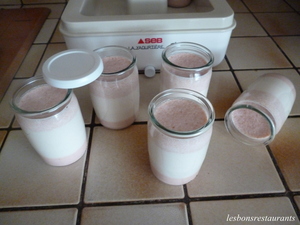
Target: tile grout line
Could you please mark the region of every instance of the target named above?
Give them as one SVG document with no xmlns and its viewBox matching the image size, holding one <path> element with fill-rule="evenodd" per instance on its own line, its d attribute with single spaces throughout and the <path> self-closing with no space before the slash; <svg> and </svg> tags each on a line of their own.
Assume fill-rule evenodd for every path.
<svg viewBox="0 0 300 225">
<path fill-rule="evenodd" d="M 77 209 L 78 211 L 77 216 L 76 225 L 80 225 L 81 224 L 82 212 L 85 206 L 84 200 L 87 182 L 88 171 L 89 167 L 89 163 L 92 145 L 94 129 L 95 125 L 95 121 L 96 115 L 94 109 L 92 111 L 92 115 L 90 123 L 85 125 L 85 127 L 90 129 L 89 133 L 89 137 L 87 150 L 84 168 L 83 170 L 83 174 L 81 187 L 79 205 L 78 203 Z"/>
<path fill-rule="evenodd" d="M 294 209 L 296 214 L 297 214 L 299 221 L 300 219 L 300 213 L 296 203 L 294 200 L 293 195 L 294 197 L 294 192 L 290 189 L 288 184 L 281 170 L 280 166 L 279 166 L 277 161 L 272 151 L 270 145 L 266 146 L 267 149 L 270 157 L 280 178 L 281 181 L 286 191 L 286 197 L 288 197 L 291 202 L 292 205 Z"/>
<path fill-rule="evenodd" d="M 186 205 L 187 217 L 189 225 L 193 225 L 192 215 L 191 211 L 191 207 L 190 204 L 191 200 L 188 194 L 188 191 L 187 184 L 185 184 L 183 185 L 184 195 L 184 201 Z"/>
</svg>

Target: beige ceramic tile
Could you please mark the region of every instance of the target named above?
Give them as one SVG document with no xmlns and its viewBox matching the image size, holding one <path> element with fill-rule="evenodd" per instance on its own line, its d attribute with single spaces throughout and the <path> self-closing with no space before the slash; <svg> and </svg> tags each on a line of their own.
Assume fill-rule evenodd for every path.
<svg viewBox="0 0 300 225">
<path fill-rule="evenodd" d="M 274 39 L 276 42 L 289 58 L 296 67 L 300 67 L 300 59 L 299 55 L 300 49 L 300 36 L 291 36 L 289 37 L 275 37 Z"/>
<path fill-rule="evenodd" d="M 255 15 L 258 19 L 262 25 L 267 31 L 270 35 L 299 35 L 300 33 L 300 28 L 299 23 L 300 19 L 300 15 L 296 13 L 255 13 Z"/>
<path fill-rule="evenodd" d="M 74 89 L 74 92 L 78 100 L 82 114 L 85 124 L 90 124 L 92 120 L 93 107 L 89 93 L 89 89 L 88 86 L 83 86 L 85 87 L 82 87 Z"/>
<path fill-rule="evenodd" d="M 1 5 L 1 4 L 0 2 L 1 9 L 18 9 L 22 7 L 22 5 Z"/>
<path fill-rule="evenodd" d="M 247 8 L 245 7 L 244 3 L 240 0 L 227 0 L 227 1 L 230 6 L 234 11 L 235 13 L 240 12 L 249 12 Z"/>
<path fill-rule="evenodd" d="M 45 61 L 53 55 L 62 51 L 67 50 L 65 43 L 61 43 L 57 44 L 49 44 L 48 43 L 47 48 L 43 57 L 36 72 L 36 75 L 42 75 L 42 67 Z"/>
<path fill-rule="evenodd" d="M 245 71 L 236 71 L 235 73 L 243 90 L 247 90 L 245 89 L 256 79 L 260 76 L 266 73 L 278 73 L 283 75 L 290 79 L 293 83 L 296 89 L 296 99 L 292 109 L 290 115 L 300 115 L 300 77 L 296 71 L 292 69 L 288 69 L 286 70 L 265 70 Z"/>
<path fill-rule="evenodd" d="M 229 67 L 225 59 L 223 59 L 220 64 L 214 67 L 213 66 L 213 71 L 224 70 L 229 70 Z"/>
<path fill-rule="evenodd" d="M 30 8 L 45 7 L 50 9 L 51 11 L 48 17 L 48 19 L 59 19 L 61 16 L 63 12 L 65 5 L 66 4 L 37 4 L 33 5 L 25 5 L 24 8 Z"/>
<path fill-rule="evenodd" d="M 234 101 L 240 94 L 240 92 L 231 72 L 218 72 L 214 71 L 212 77 L 207 97 L 211 102 L 215 110 L 216 118 L 217 119 L 222 119 L 227 111 Z"/>
<path fill-rule="evenodd" d="M 227 52 L 227 56 L 234 70 L 235 69 L 245 69 L 276 68 L 290 68 L 292 67 L 288 61 L 275 44 L 270 38 L 266 37 L 251 37 L 249 38 L 231 38 L 228 48 Z M 239 49 L 239 51 L 236 50 Z"/>
<path fill-rule="evenodd" d="M 35 40 L 34 39 L 34 44 L 48 43 L 57 25 L 58 21 L 58 19 L 47 19 L 44 24 Z"/>
<path fill-rule="evenodd" d="M 264 1 L 258 0 L 244 0 L 244 2 L 249 8 L 252 12 L 284 12 L 293 11 L 293 9 L 283 0 L 262 0 Z"/>
<path fill-rule="evenodd" d="M 160 224 L 163 225 L 188 225 L 188 221 L 187 217 L 186 206 L 184 203 L 174 203 L 172 204 L 162 204 L 136 205 L 105 207 L 98 207 L 84 208 L 82 215 L 82 221 L 81 225 L 94 225 L 99 224 L 100 220 L 101 224 L 120 225 L 141 225 L 139 224 L 148 225 Z"/>
<path fill-rule="evenodd" d="M 232 33 L 232 37 L 245 36 L 267 36 L 267 34 L 253 16 L 252 14 L 248 13 L 239 13 L 234 15 L 237 23 L 236 28 L 234 29 Z"/>
<path fill-rule="evenodd" d="M 23 4 L 34 4 L 49 3 L 64 3 L 67 1 L 65 0 L 23 0 L 23 2 L 22 0 Z"/>
<path fill-rule="evenodd" d="M 22 5 L 21 0 L 0 0 L 0 5 L 21 5 L 21 3 Z"/>
<path fill-rule="evenodd" d="M 7 134 L 7 131 L 0 131 L 0 145 L 1 147 Z"/>
<path fill-rule="evenodd" d="M 300 146 L 299 138 L 300 130 L 300 118 L 288 118 L 281 130 L 276 136 L 274 141 L 270 145 L 271 149 L 280 168 L 290 189 L 293 191 L 300 191 L 300 150 L 299 152 Z"/>
<path fill-rule="evenodd" d="M 300 11 L 300 1 L 298 0 L 286 0 L 287 3 L 291 5 L 290 6 L 294 8 L 296 11 Z"/>
<path fill-rule="evenodd" d="M 0 212 L 0 224 L 3 225 L 42 225 L 40 224 L 47 225 L 52 225 L 56 224 L 63 225 L 75 225 L 76 223 L 77 213 L 77 209 L 73 208 L 69 208 L 71 209 L 51 209 L 47 210 L 29 211 L 16 211 L 4 212 Z"/>
<path fill-rule="evenodd" d="M 213 134 L 206 158 L 198 175 L 194 180 L 187 184 L 189 197 L 217 196 L 230 195 L 285 192 L 285 190 L 273 164 L 266 147 L 252 147 L 236 142 L 229 134 L 226 130 L 223 121 L 215 121 Z"/>
<path fill-rule="evenodd" d="M 10 86 L 0 104 L 0 128 L 8 128 L 11 123 L 13 119 L 14 115 L 14 114 L 10 106 L 10 102 L 13 95 L 16 90 L 20 87 L 23 82 L 23 80 L 13 80 Z"/>
<path fill-rule="evenodd" d="M 76 204 L 79 202 L 81 189 L 84 165 L 85 159 L 85 155 L 78 161 L 69 166 L 61 167 L 48 166 L 38 155 L 28 142 L 22 131 L 10 131 L 10 133 L 1 152 L 0 163 L 0 188 L 1 192 L 6 194 L 1 196 L 0 201 L 0 207 L 15 207 L 34 206 L 57 205 L 62 205 Z"/>
<path fill-rule="evenodd" d="M 51 39 L 51 43 L 64 43 L 65 41 L 63 35 L 59 30 L 59 26 L 57 26 Z"/>
<path fill-rule="evenodd" d="M 140 103 L 139 114 L 136 120 L 140 122 L 149 120 L 148 119 L 148 106 L 153 97 L 155 97 L 159 92 L 159 78 L 160 74 L 158 73 L 152 78 L 148 78 L 142 74 L 141 73 L 139 77 L 140 85 Z"/>
<path fill-rule="evenodd" d="M 110 130 L 103 127 L 98 127 L 94 128 L 92 145 L 91 149 L 85 194 L 85 203 L 108 202 L 147 200 L 158 199 L 181 198 L 184 196 L 182 186 L 173 186 L 165 184 L 156 179 L 152 173 L 150 167 L 147 148 L 147 125 L 133 125 L 128 128 L 121 130 Z"/>
<path fill-rule="evenodd" d="M 285 197 L 274 197 L 272 198 L 255 198 L 251 199 L 231 200 L 206 201 L 194 202 L 191 203 L 191 210 L 193 225 L 199 225 L 206 224 L 204 225 L 227 224 L 275 224 L 279 225 L 286 224 L 300 224 L 296 214 L 293 208 L 289 199 Z M 261 221 L 263 220 L 272 220 L 270 221 Z M 279 221 L 281 220 L 289 220 L 287 221 Z M 247 221 L 252 219 L 253 221 Z"/>
<path fill-rule="evenodd" d="M 158 224 L 171 225 L 175 224 L 182 225 L 187 225 L 188 223 L 186 208 L 186 205 L 183 203 L 175 203 L 171 204 L 162 204 L 136 205 L 124 206 L 102 207 L 84 208 L 82 216 L 82 225 L 94 225 L 98 224 L 101 220 L 101 224 L 120 225 L 141 225 L 139 224 L 148 225 Z"/>
<path fill-rule="evenodd" d="M 298 207 L 298 208 L 300 212 L 300 195 L 298 195 L 294 197 L 294 199 Z"/>
<path fill-rule="evenodd" d="M 46 46 L 47 45 L 41 44 L 37 45 L 32 45 L 26 56 L 21 65 L 15 76 L 17 78 L 28 78 L 33 76 L 36 69 L 45 50 Z"/>
</svg>

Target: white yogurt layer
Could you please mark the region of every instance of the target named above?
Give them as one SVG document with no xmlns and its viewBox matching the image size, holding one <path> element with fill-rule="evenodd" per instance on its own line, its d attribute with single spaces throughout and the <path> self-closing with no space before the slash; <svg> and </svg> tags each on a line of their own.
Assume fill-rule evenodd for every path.
<svg viewBox="0 0 300 225">
<path fill-rule="evenodd" d="M 87 139 L 85 127 L 81 112 L 78 103 L 76 96 L 72 93 L 71 101 L 62 110 L 55 114 L 44 118 L 29 118 L 23 115 L 17 114 L 17 119 L 30 143 L 39 154 L 44 158 L 48 159 L 47 163 L 60 166 L 72 163 L 80 158 L 85 152 L 87 145 Z M 52 95 L 48 92 L 47 98 L 39 98 L 44 95 L 39 95 L 38 92 L 43 92 L 47 86 L 42 85 L 33 89 L 34 95 L 29 91 L 24 95 L 23 103 L 29 109 L 31 104 L 36 104 L 38 99 L 44 103 L 48 100 L 53 103 L 53 98 L 51 101 L 51 96 L 58 96 L 56 95 Z M 70 157 L 74 160 L 71 160 L 67 157 Z M 53 87 L 52 91 L 56 91 Z M 58 102 L 60 102 L 60 98 Z"/>
</svg>

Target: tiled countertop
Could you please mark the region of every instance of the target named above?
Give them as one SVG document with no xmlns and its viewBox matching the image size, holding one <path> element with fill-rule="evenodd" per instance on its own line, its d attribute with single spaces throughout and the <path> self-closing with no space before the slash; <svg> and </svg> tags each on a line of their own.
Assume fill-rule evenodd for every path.
<svg viewBox="0 0 300 225">
<path fill-rule="evenodd" d="M 80 103 L 89 136 L 89 147 L 85 156 L 77 162 L 67 167 L 52 167 L 45 164 L 30 146 L 16 122 L 8 104 L 12 94 L 22 80 L 41 73 L 41 65 L 50 56 L 67 48 L 58 29 L 59 20 L 66 3 L 62 0 L 50 1 L 37 5 L 37 1 L 23 0 L 24 5 L 19 5 L 17 1 L 0 0 L 0 7 L 33 7 L 42 6 L 49 7 L 52 11 L 18 71 L 9 89 L 0 104 L 0 224 L 80 224 L 84 225 L 101 224 L 188 224 L 192 225 L 205 224 L 225 224 L 251 217 L 255 219 L 276 217 L 279 221 L 267 224 L 300 224 L 300 89 L 300 2 L 296 0 L 232 0 L 228 1 L 235 12 L 237 27 L 233 32 L 225 59 L 214 70 L 208 97 L 215 107 L 216 119 L 213 135 L 206 159 L 197 178 L 184 186 L 171 186 L 158 181 L 151 172 L 148 159 L 146 133 L 147 107 L 149 102 L 158 92 L 158 74 L 152 79 L 140 74 L 141 96 L 140 114 L 135 124 L 124 130 L 117 131 L 105 129 L 97 122 L 86 87 L 74 90 Z M 243 90 L 258 76 L 268 72 L 278 72 L 290 78 L 296 86 L 297 98 L 291 114 L 274 141 L 268 147 L 251 147 L 235 142 L 225 130 L 223 119 L 226 111 Z M 290 217 L 290 222 L 280 221 L 284 217 Z M 251 224 L 266 224 L 252 220 Z"/>
</svg>

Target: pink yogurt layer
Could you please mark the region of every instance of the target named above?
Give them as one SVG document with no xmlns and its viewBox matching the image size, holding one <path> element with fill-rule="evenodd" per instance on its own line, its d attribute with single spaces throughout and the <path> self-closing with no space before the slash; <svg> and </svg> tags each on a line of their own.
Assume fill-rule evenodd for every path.
<svg viewBox="0 0 300 225">
<path fill-rule="evenodd" d="M 270 125 L 267 121 L 265 117 L 264 117 L 260 114 L 252 110 L 248 109 L 238 109 L 232 112 L 232 119 L 233 123 L 238 130 L 247 137 L 260 139 L 261 138 L 266 138 L 270 136 L 271 134 L 271 130 Z"/>
<path fill-rule="evenodd" d="M 67 92 L 68 91 L 64 89 L 60 89 L 44 84 L 46 85 L 41 85 L 33 89 L 31 89 L 24 94 L 18 104 L 18 107 L 23 110 L 28 111 L 40 111 L 48 109 L 53 107 L 63 101 L 66 96 Z"/>
<path fill-rule="evenodd" d="M 111 56 L 109 57 L 105 57 L 102 59 L 104 66 L 103 74 L 104 73 L 116 73 L 121 71 L 129 67 L 131 63 L 131 61 L 127 58 L 119 56 Z"/>
<path fill-rule="evenodd" d="M 180 132 L 184 132 L 196 130 L 202 127 L 206 124 L 208 120 L 207 116 L 201 107 L 195 102 L 191 100 L 177 99 L 171 100 L 165 102 L 157 107 L 155 111 L 154 115 L 157 121 L 167 129 Z"/>
<path fill-rule="evenodd" d="M 169 57 L 168 58 L 169 61 L 178 66 L 186 68 L 197 68 L 205 66 L 207 63 L 207 61 L 201 56 L 195 54 L 189 53 L 179 53 L 172 55 Z"/>
</svg>

